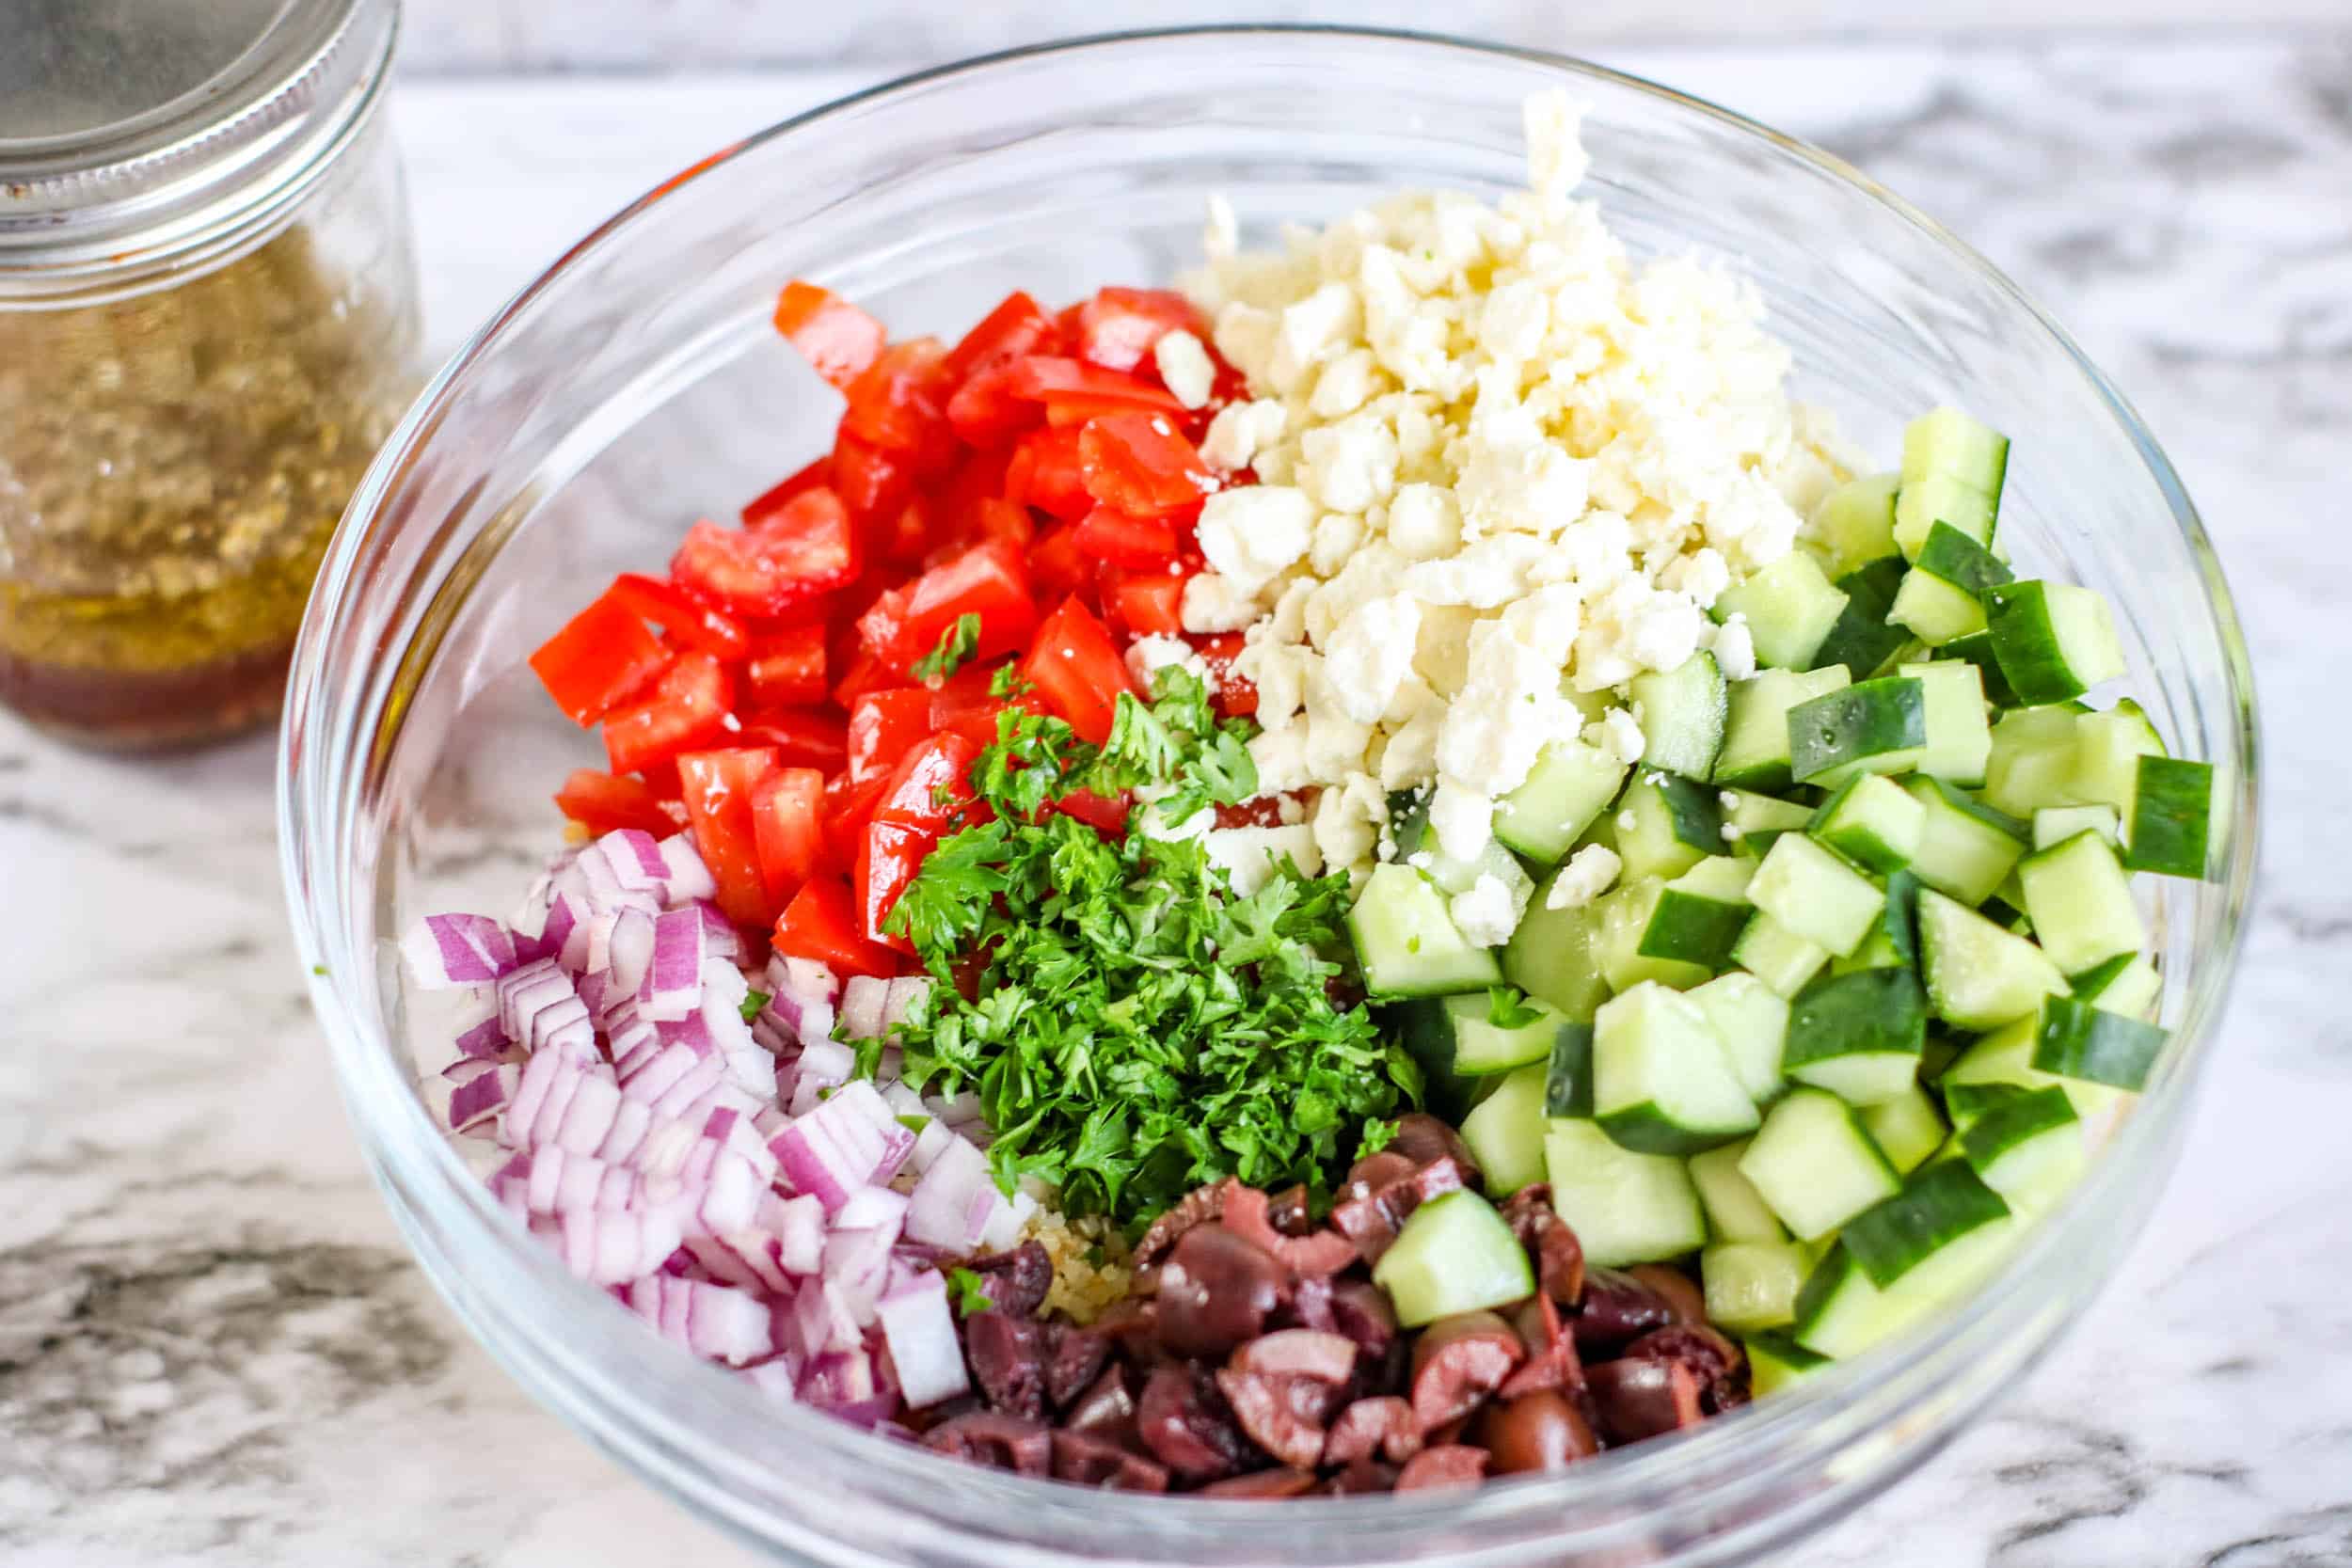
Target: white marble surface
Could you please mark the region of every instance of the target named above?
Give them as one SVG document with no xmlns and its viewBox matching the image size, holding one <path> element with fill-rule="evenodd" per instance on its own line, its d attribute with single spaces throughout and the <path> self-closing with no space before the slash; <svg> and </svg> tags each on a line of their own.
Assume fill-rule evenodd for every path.
<svg viewBox="0 0 2352 1568">
<path fill-rule="evenodd" d="M 2270 748 L 2265 884 L 2230 1022 L 2186 1156 L 2132 1262 L 2067 1345 L 1994 1415 L 1919 1476 L 1797 1556 L 1819 1568 L 1899 1562 L 1912 1568 L 2311 1568 L 2352 1563 L 2352 1052 L 2337 966 L 2352 959 L 2344 673 L 2352 657 L 2344 486 L 2352 460 L 2352 36 L 1913 46 L 1662 49 L 1609 57 L 1827 141 L 1973 238 L 2066 320 L 2152 420 L 2208 514 L 2253 636 Z M 193 759 L 142 765 L 70 753 L 0 719 L 0 1563 L 14 1568 L 324 1563 L 587 1568 L 647 1560 L 731 1568 L 743 1554 L 629 1480 L 523 1397 L 463 1336 L 407 1261 L 362 1172 L 333 1092 L 283 924 L 272 842 L 270 747 L 259 740 Z M 852 81 L 838 73 L 668 81 L 405 84 L 394 106 L 415 184 L 436 335 L 446 344 L 588 223 L 689 158 Z"/>
</svg>

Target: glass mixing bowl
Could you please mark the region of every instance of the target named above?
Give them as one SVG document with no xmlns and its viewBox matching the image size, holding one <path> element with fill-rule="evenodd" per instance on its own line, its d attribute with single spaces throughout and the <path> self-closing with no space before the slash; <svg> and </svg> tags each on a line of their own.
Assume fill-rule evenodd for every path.
<svg viewBox="0 0 2352 1568">
<path fill-rule="evenodd" d="M 1706 103 L 1577 62 L 1426 38 L 1290 28 L 1128 36 L 1009 55 L 906 79 L 776 127 L 668 182 L 574 247 L 449 363 L 376 462 L 332 546 L 300 641 L 283 730 L 282 846 L 294 919 L 342 1084 L 368 1157 L 421 1263 L 476 1334 L 544 1402 L 650 1481 L 785 1560 L 866 1565 L 1376 1564 L 1726 1563 L 1751 1561 L 1817 1530 L 1922 1462 L 2044 1354 L 2130 1246 L 2175 1155 L 2232 974 L 2254 863 L 2255 740 L 2247 651 L 2209 543 L 2173 470 L 2128 406 L 2067 338 L 1980 258 L 1849 166 Z M 600 750 L 545 702 L 523 658 L 617 570 L 658 565 L 697 515 L 723 515 L 826 444 L 838 404 L 766 325 L 777 286 L 808 276 L 877 309 L 898 333 L 958 332 L 1015 284 L 1048 299 L 1170 277 L 1193 261 L 1206 196 L 1223 191 L 1259 242 L 1285 219 L 1324 220 L 1402 186 L 1506 190 L 1521 181 L 1521 97 L 1563 86 L 1587 105 L 1592 194 L 1635 249 L 1712 251 L 1753 277 L 1795 360 L 1799 394 L 1836 408 L 1870 451 L 1891 454 L 1906 416 L 1948 400 L 2017 435 L 2003 534 L 2024 567 L 2090 584 L 2112 597 L 2137 695 L 2179 752 L 2216 764 L 2223 822 L 2216 881 L 2153 888 L 2172 1046 L 2090 1177 L 1980 1295 L 1897 1342 L 1689 1434 L 1608 1454 L 1560 1475 L 1431 1497 L 1309 1500 L 1267 1508 L 1094 1493 L 973 1469 L 776 1402 L 658 1338 L 510 1221 L 434 1119 L 421 1087 L 449 1054 L 439 1010 L 406 999 L 388 941 L 427 911 L 506 911 L 560 837 L 548 790 Z"/>
</svg>

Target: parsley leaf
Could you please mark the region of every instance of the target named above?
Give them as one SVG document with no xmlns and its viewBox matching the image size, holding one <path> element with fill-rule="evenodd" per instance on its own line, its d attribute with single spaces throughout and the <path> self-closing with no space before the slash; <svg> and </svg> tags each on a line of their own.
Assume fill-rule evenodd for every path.
<svg viewBox="0 0 2352 1568">
<path fill-rule="evenodd" d="M 967 1316 L 993 1309 L 994 1303 L 986 1291 L 981 1275 L 967 1267 L 957 1267 L 948 1271 L 946 1278 L 953 1305 L 959 1316 Z"/>
<path fill-rule="evenodd" d="M 1540 1008 L 1529 1006 L 1526 994 L 1515 986 L 1502 984 L 1488 987 L 1488 1021 L 1495 1028 L 1509 1030 L 1520 1028 L 1536 1022 L 1543 1016 Z"/>
<path fill-rule="evenodd" d="M 977 648 L 981 627 L 980 616 L 968 612 L 959 616 L 942 634 L 933 651 L 914 663 L 909 672 L 914 679 L 934 688 L 943 683 L 973 657 Z"/>
</svg>

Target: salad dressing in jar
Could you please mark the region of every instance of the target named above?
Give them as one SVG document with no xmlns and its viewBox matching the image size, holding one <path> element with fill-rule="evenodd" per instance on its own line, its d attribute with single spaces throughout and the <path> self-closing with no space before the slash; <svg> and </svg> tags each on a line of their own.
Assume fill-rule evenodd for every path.
<svg viewBox="0 0 2352 1568">
<path fill-rule="evenodd" d="M 419 339 L 416 277 L 400 169 L 377 108 L 396 31 L 393 0 L 208 0 L 159 8 L 141 0 L 31 0 L 0 13 L 0 703 L 42 728 L 86 744 L 130 750 L 197 743 L 256 727 L 274 718 L 310 582 L 342 507 L 412 388 Z"/>
</svg>

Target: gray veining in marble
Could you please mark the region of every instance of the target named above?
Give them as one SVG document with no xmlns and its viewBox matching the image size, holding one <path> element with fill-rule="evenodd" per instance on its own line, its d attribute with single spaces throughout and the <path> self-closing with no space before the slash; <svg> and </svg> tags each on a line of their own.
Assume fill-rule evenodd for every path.
<svg viewBox="0 0 2352 1568">
<path fill-rule="evenodd" d="M 2076 1334 L 2013 1397 L 1919 1476 L 1796 1556 L 1810 1568 L 2320 1568 L 2352 1563 L 2352 1041 L 2339 979 L 2352 960 L 2345 676 L 2352 656 L 2344 485 L 2352 463 L 2352 34 L 2113 41 L 1654 49 L 1608 57 L 1826 141 L 1972 238 L 2064 320 L 2151 420 L 2208 515 L 2253 638 L 2269 743 L 2265 890 L 2206 1102 L 2146 1239 Z M 620 1473 L 526 1399 L 466 1338 L 410 1266 L 358 1162 L 295 974 L 278 893 L 265 742 L 149 765 L 75 755 L 0 719 L 0 1563 L 11 1568 L 324 1563 L 589 1568 L 646 1559 L 735 1564 L 742 1553 Z M 447 344 L 591 221 L 707 149 L 863 79 L 839 71 L 689 80 L 407 83 L 393 105 L 417 195 L 434 327 Z"/>
</svg>

